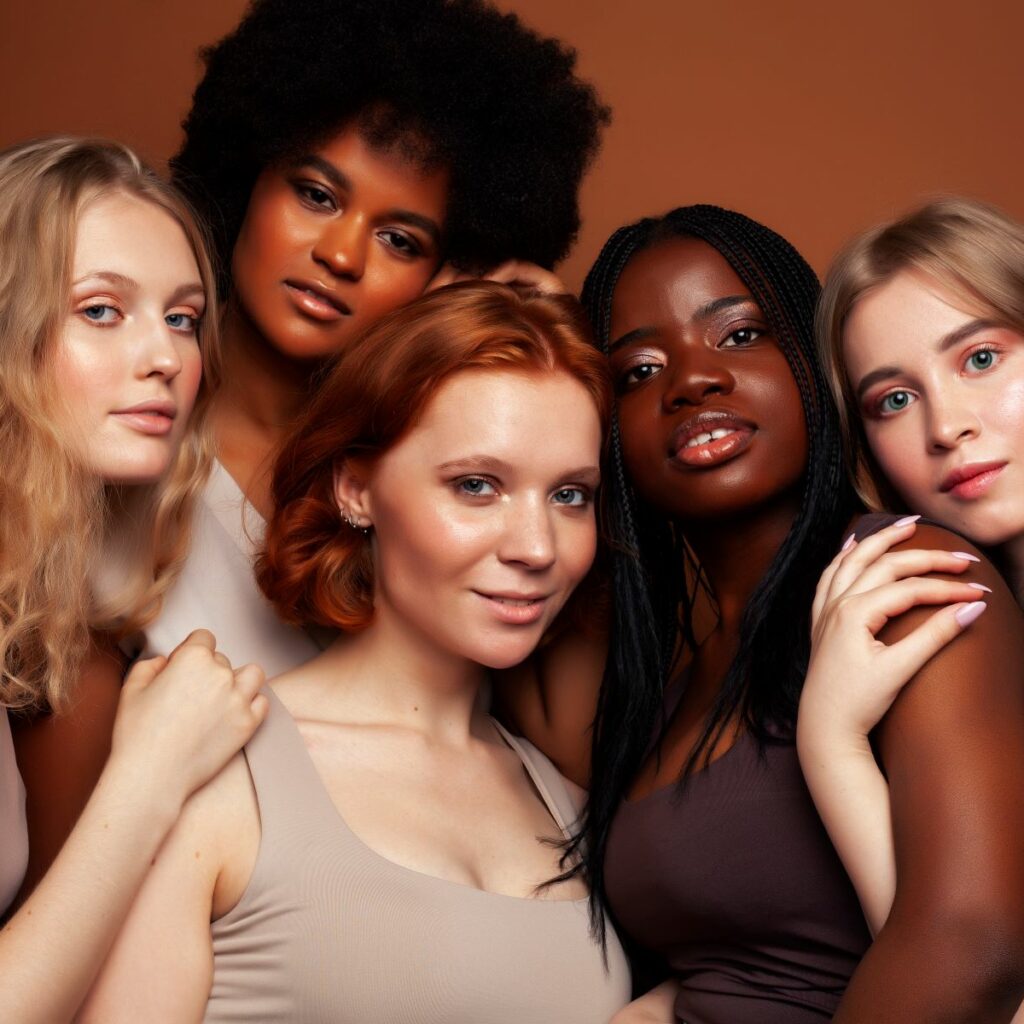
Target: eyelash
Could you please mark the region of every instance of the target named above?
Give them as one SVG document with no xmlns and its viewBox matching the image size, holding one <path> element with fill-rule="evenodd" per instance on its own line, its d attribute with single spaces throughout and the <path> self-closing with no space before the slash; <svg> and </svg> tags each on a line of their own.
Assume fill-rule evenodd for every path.
<svg viewBox="0 0 1024 1024">
<path fill-rule="evenodd" d="M 993 362 L 989 367 L 976 368 L 974 372 L 983 373 L 991 369 L 996 365 L 998 365 L 1000 353 L 994 345 L 988 344 L 982 344 L 973 349 L 964 359 L 964 368 L 968 369 L 968 363 L 976 356 L 983 353 L 990 353 L 993 357 Z"/>
<path fill-rule="evenodd" d="M 752 344 L 767 333 L 766 329 L 750 326 L 740 327 L 735 329 L 722 340 L 719 347 L 726 348 L 743 347 Z M 734 340 L 739 334 L 748 334 L 753 336 L 744 341 L 737 341 L 732 345 L 727 345 L 727 342 Z"/>
<path fill-rule="evenodd" d="M 93 326 L 100 328 L 111 328 L 124 319 L 124 312 L 113 302 L 90 302 L 85 305 L 79 306 L 77 313 Z M 165 315 L 165 321 L 171 329 L 178 333 L 192 335 L 197 333 L 201 320 L 201 316 L 183 312 L 173 312 Z M 96 310 L 111 310 L 117 314 L 116 320 L 96 320 L 86 314 Z M 187 322 L 187 326 L 169 323 L 172 317 L 184 318 Z"/>
<path fill-rule="evenodd" d="M 497 494 L 497 489 L 495 483 L 485 477 L 472 475 L 459 478 L 452 482 L 452 486 L 461 494 L 470 498 L 490 498 Z M 593 501 L 593 494 L 589 488 L 577 485 L 572 485 L 559 488 L 553 492 L 552 497 L 565 494 L 579 495 L 579 500 L 568 502 L 555 501 L 555 504 L 570 508 L 580 508 L 585 507 Z M 466 485 L 471 483 L 481 483 L 490 488 L 493 493 L 467 490 Z"/>
<path fill-rule="evenodd" d="M 332 193 L 320 185 L 306 181 L 297 181 L 293 186 L 300 198 L 306 206 L 316 211 L 333 213 L 339 211 L 339 204 Z M 384 228 L 377 233 L 387 246 L 399 256 L 409 258 L 420 257 L 423 253 L 423 247 L 415 237 L 395 228 Z M 396 245 L 396 239 L 401 241 Z"/>
</svg>

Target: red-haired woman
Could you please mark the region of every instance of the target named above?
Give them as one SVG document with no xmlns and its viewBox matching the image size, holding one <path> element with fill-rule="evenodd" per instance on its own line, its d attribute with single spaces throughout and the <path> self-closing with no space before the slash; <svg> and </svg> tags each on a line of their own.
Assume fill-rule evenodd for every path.
<svg viewBox="0 0 1024 1024">
<path fill-rule="evenodd" d="M 499 284 L 465 284 L 438 291 L 385 319 L 346 351 L 282 452 L 273 477 L 275 507 L 258 570 L 261 587 L 283 619 L 342 631 L 322 655 L 274 680 L 270 714 L 256 741 L 190 804 L 157 861 L 84 1013 L 84 1019 L 112 1022 L 152 1018 L 224 1020 L 511 1024 L 607 1021 L 628 998 L 628 971 L 610 928 L 606 964 L 589 931 L 587 891 L 579 878 L 546 883 L 560 874 L 559 849 L 580 809 L 570 786 L 543 755 L 489 718 L 480 695 L 489 669 L 512 666 L 531 653 L 590 567 L 596 546 L 594 499 L 610 399 L 603 359 L 589 343 L 573 299 L 520 294 Z"/>
</svg>

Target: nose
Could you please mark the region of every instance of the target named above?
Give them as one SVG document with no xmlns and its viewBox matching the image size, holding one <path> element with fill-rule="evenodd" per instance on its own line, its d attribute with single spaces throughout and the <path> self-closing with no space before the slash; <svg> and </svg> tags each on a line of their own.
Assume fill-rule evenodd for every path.
<svg viewBox="0 0 1024 1024">
<path fill-rule="evenodd" d="M 689 347 L 678 356 L 667 372 L 662 374 L 665 379 L 665 386 L 662 396 L 663 409 L 668 413 L 687 405 L 699 406 L 711 398 L 730 393 L 735 386 L 735 380 L 715 351 L 698 344 Z"/>
<path fill-rule="evenodd" d="M 554 528 L 551 519 L 552 511 L 544 495 L 530 496 L 522 501 L 510 504 L 505 517 L 503 534 L 498 553 L 499 560 L 507 564 L 515 564 L 534 571 L 546 570 L 554 563 L 556 555 Z"/>
<path fill-rule="evenodd" d="M 315 242 L 312 251 L 313 259 L 335 276 L 358 280 L 362 277 L 365 269 L 367 241 L 365 223 L 357 213 L 346 211 L 327 223 Z"/>
<path fill-rule="evenodd" d="M 140 343 L 137 350 L 136 374 L 140 378 L 161 377 L 168 381 L 173 379 L 183 368 L 181 353 L 182 337 L 170 327 L 162 316 L 154 316 L 152 324 L 148 323 L 140 324 Z"/>
<path fill-rule="evenodd" d="M 928 449 L 933 452 L 942 452 L 954 448 L 964 441 L 977 436 L 980 430 L 980 423 L 973 405 L 965 401 L 953 391 L 948 389 L 930 396 L 927 403 L 926 419 L 928 434 Z"/>
</svg>

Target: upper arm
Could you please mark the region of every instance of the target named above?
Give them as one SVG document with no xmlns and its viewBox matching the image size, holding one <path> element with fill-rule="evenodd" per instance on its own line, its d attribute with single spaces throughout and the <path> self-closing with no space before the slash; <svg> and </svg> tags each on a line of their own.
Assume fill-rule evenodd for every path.
<svg viewBox="0 0 1024 1024">
<path fill-rule="evenodd" d="M 591 733 L 607 652 L 607 638 L 598 630 L 567 630 L 539 649 L 529 660 L 514 668 L 495 673 L 494 693 L 496 714 L 517 733 L 526 737 L 551 760 L 565 777 L 584 787 L 589 784 Z"/>
<path fill-rule="evenodd" d="M 992 587 L 984 614 L 922 668 L 902 692 L 878 729 L 879 748 L 890 786 L 898 878 L 894 914 L 952 913 L 962 920 L 976 916 L 990 929 L 1003 923 L 1024 938 L 1024 616 L 992 564 L 983 561 L 971 569 L 971 579 Z M 919 527 L 912 544 L 972 550 L 961 538 L 935 527 Z M 887 626 L 882 639 L 899 639 L 932 610 L 915 609 Z"/>
<path fill-rule="evenodd" d="M 107 638 L 95 638 L 83 664 L 67 711 L 57 715 L 40 715 L 30 719 L 11 719 L 19 770 L 25 783 L 30 852 L 29 864 L 21 895 L 31 891 L 55 858 L 86 804 L 109 756 L 111 737 L 125 669 L 124 658 Z"/>
<path fill-rule="evenodd" d="M 212 983 L 213 961 L 210 925 L 216 889 L 228 862 L 237 860 L 237 840 L 247 831 L 245 813 L 250 808 L 242 787 L 250 788 L 244 758 L 240 754 L 209 784 L 191 797 L 179 820 L 158 853 L 104 965 L 76 1020 L 90 1024 L 134 1024 L 139 1021 L 173 1024 L 202 1020 Z"/>
<path fill-rule="evenodd" d="M 994 567 L 984 561 L 971 568 L 969 577 L 992 588 L 986 613 L 930 660 L 904 688 L 875 733 L 889 784 L 897 871 L 895 900 L 889 917 L 854 974 L 835 1017 L 836 1022 L 934 1020 L 1008 1023 L 1024 994 L 1024 628 L 1021 611 Z M 919 526 L 911 545 L 973 551 L 968 542 L 939 528 Z M 915 609 L 890 622 L 879 636 L 887 641 L 901 638 L 933 610 Z"/>
</svg>

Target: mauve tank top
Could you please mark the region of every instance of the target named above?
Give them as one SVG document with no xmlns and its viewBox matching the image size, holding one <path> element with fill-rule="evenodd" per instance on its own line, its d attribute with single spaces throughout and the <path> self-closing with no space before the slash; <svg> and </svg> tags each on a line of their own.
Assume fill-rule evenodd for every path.
<svg viewBox="0 0 1024 1024">
<path fill-rule="evenodd" d="M 588 900 L 565 901 L 497 895 L 407 869 L 377 854 L 348 829 L 324 787 L 291 716 L 271 692 L 269 717 L 245 750 L 258 801 L 262 835 L 253 874 L 238 905 L 212 925 L 214 976 L 204 1021 L 279 1024 L 603 1024 L 629 1000 L 629 970 L 620 946 L 609 926 L 608 968 L 588 931 Z M 501 732 L 521 761 L 555 820 L 565 833 L 578 813 L 559 773 L 530 743 Z"/>
<path fill-rule="evenodd" d="M 681 793 L 674 784 L 622 804 L 613 820 L 606 853 L 605 886 L 616 923 L 640 945 L 661 955 L 682 987 L 675 1005 L 676 1020 L 688 1024 L 818 1024 L 831 1018 L 850 977 L 871 940 L 854 891 L 812 804 L 792 743 L 770 744 L 761 759 L 755 741 L 744 733 L 726 753 L 690 778 Z"/>
</svg>

